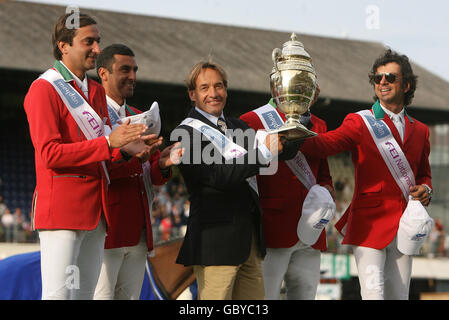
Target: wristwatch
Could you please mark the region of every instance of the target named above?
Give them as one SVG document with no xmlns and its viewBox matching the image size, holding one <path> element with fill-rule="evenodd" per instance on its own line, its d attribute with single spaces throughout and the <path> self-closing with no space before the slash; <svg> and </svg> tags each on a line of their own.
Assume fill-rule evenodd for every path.
<svg viewBox="0 0 449 320">
<path fill-rule="evenodd" d="M 429 199 L 433 198 L 432 197 L 433 191 L 428 185 L 424 184 L 421 185 L 424 186 L 426 190 L 426 191 L 428 194 Z"/>
</svg>

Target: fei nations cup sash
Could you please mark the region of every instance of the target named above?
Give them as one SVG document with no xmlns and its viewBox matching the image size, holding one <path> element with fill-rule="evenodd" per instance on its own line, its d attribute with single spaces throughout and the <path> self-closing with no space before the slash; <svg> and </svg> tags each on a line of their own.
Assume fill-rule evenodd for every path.
<svg viewBox="0 0 449 320">
<path fill-rule="evenodd" d="M 53 69 L 49 69 L 39 77 L 51 83 L 62 100 L 87 140 L 91 140 L 99 137 L 104 136 L 104 124 L 98 115 L 82 96 L 79 92 L 74 89 L 71 85 L 67 83 L 59 72 Z M 101 162 L 109 185 L 110 183 L 110 178 L 104 161 Z"/>
<path fill-rule="evenodd" d="M 377 120 L 369 110 L 363 110 L 356 113 L 360 115 L 368 129 L 383 159 L 396 182 L 403 194 L 406 201 L 408 201 L 410 192 L 410 187 L 415 185 L 415 177 L 407 159 L 401 148 L 393 136 L 387 124 L 382 120 Z"/>
<path fill-rule="evenodd" d="M 428 214 L 421 202 L 417 200 L 413 200 L 410 194 L 410 187 L 415 185 L 415 177 L 408 161 L 404 153 L 395 139 L 386 123 L 382 119 L 377 120 L 369 110 L 363 110 L 356 113 L 361 116 L 371 135 L 382 157 L 394 179 L 401 190 L 407 202 L 407 206 L 401 217 L 397 233 L 397 247 L 400 252 L 406 255 L 411 255 L 418 254 L 421 247 L 424 241 L 429 235 L 433 225 L 433 220 Z"/>
<path fill-rule="evenodd" d="M 218 130 L 197 119 L 191 118 L 189 117 L 182 121 L 180 125 L 186 125 L 191 127 L 203 134 L 216 148 L 225 159 L 227 161 L 239 158 L 245 155 L 248 152 L 244 148 L 236 144 Z M 251 188 L 258 194 L 258 190 L 256 177 L 253 176 L 246 179 Z"/>
<path fill-rule="evenodd" d="M 316 179 L 303 153 L 299 151 L 293 159 L 285 161 L 285 162 L 290 169 L 298 179 L 308 190 L 316 184 Z M 285 123 L 276 110 L 272 105 L 268 104 L 261 107 L 252 111 L 257 114 L 263 125 L 266 130 L 273 130 L 279 128 Z"/>
</svg>

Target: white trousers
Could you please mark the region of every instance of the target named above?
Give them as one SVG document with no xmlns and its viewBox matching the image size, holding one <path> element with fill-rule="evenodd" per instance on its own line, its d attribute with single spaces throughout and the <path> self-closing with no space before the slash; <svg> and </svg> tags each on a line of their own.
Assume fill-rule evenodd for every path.
<svg viewBox="0 0 449 320">
<path fill-rule="evenodd" d="M 101 267 L 103 256 L 105 236 L 105 225 L 102 217 L 97 227 L 93 231 L 71 230 L 39 230 L 41 256 L 42 300 L 88 300 L 93 298 L 94 293 Z"/>
<path fill-rule="evenodd" d="M 317 288 L 320 278 L 320 251 L 312 248 L 298 241 L 298 243 L 290 248 L 267 248 L 267 253 L 262 263 L 263 274 L 266 298 L 270 300 L 279 300 L 282 283 L 283 279 L 287 288 L 287 300 L 314 300 L 316 295 Z"/>
<path fill-rule="evenodd" d="M 395 239 L 385 248 L 381 250 L 358 246 L 353 246 L 353 251 L 357 266 L 362 298 L 364 300 L 409 300 L 409 289 L 412 267 L 412 256 L 404 255 L 397 249 L 397 236 Z"/>
<path fill-rule="evenodd" d="M 139 244 L 135 246 L 107 249 L 104 250 L 104 256 L 100 275 L 94 297 L 95 300 L 139 300 L 144 276 L 148 249 L 146 243 L 146 238 L 143 233 Z"/>
</svg>

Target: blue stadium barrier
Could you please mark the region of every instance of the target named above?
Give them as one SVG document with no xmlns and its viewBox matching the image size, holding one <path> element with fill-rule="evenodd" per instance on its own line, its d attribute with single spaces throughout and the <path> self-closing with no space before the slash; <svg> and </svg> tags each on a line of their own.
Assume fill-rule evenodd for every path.
<svg viewBox="0 0 449 320">
<path fill-rule="evenodd" d="M 41 284 L 40 251 L 35 252 L 20 254 L 11 256 L 0 261 L 0 300 L 41 300 Z M 156 284 L 147 263 L 140 299 L 143 300 L 165 300 L 166 298 L 159 289 Z M 194 297 L 196 297 L 196 286 L 192 284 L 191 289 Z"/>
</svg>

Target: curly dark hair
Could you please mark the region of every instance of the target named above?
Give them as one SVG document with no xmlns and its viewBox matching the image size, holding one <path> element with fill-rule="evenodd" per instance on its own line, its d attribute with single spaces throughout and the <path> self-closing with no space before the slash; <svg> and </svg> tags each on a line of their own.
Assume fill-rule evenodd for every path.
<svg viewBox="0 0 449 320">
<path fill-rule="evenodd" d="M 408 82 L 410 84 L 410 88 L 404 95 L 404 105 L 406 106 L 410 105 L 413 99 L 415 91 L 417 87 L 417 76 L 413 72 L 411 65 L 407 56 L 406 55 L 402 55 L 388 48 L 380 57 L 376 59 L 369 74 L 369 83 L 374 86 L 374 76 L 379 66 L 383 66 L 389 63 L 394 62 L 398 64 L 401 68 L 402 80 L 402 88 L 405 88 Z M 374 101 L 378 100 L 378 96 L 373 96 Z"/>
</svg>

